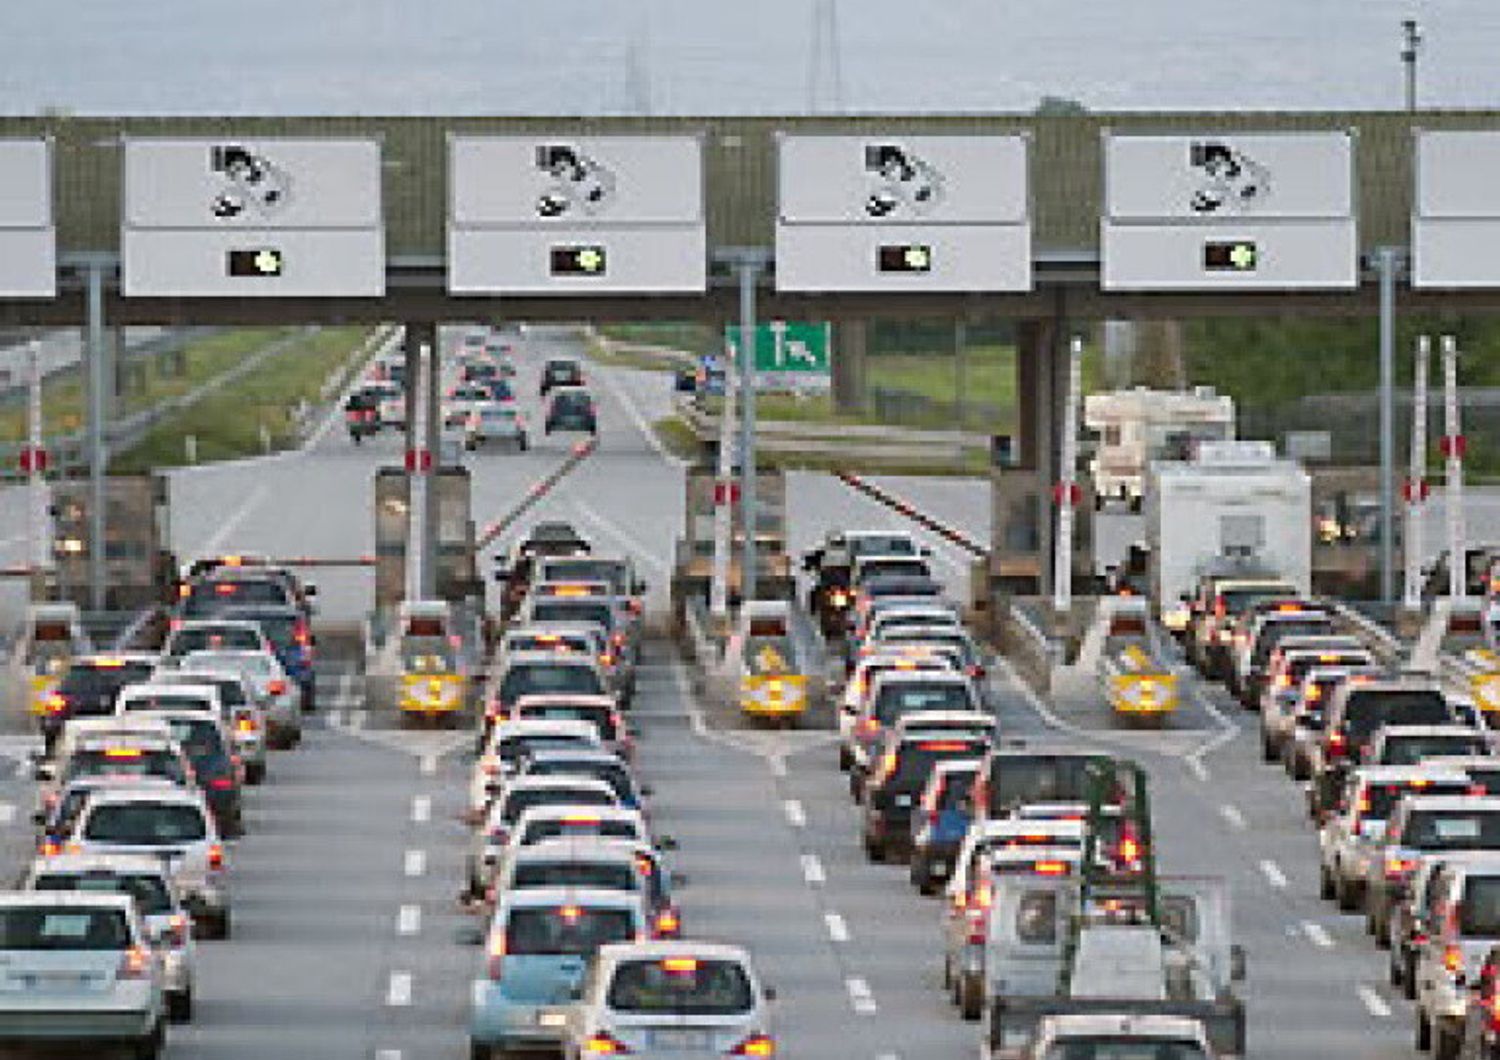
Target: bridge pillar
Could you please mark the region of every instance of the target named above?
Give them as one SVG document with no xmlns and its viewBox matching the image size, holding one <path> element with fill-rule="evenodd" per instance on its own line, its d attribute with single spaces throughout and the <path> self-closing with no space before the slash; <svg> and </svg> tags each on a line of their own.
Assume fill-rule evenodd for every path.
<svg viewBox="0 0 1500 1060">
<path fill-rule="evenodd" d="M 1016 325 L 1017 368 L 1018 462 L 1021 468 L 1034 471 L 1038 498 L 1039 590 L 1044 596 L 1052 591 L 1052 555 L 1055 541 L 1056 513 L 1051 497 L 1052 486 L 1057 479 L 1064 405 L 1068 386 L 1067 359 L 1063 345 L 1064 320 L 1060 316 L 1018 321 Z"/>
<path fill-rule="evenodd" d="M 831 358 L 831 395 L 834 412 L 852 413 L 865 411 L 868 403 L 867 373 L 868 341 L 868 322 L 862 318 L 848 318 L 835 321 L 833 327 L 833 348 Z"/>
</svg>

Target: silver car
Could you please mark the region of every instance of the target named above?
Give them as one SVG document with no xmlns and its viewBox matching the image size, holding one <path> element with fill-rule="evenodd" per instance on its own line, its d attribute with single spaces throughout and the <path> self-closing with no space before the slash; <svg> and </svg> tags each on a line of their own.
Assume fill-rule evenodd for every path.
<svg viewBox="0 0 1500 1060">
<path fill-rule="evenodd" d="M 511 446 L 522 453 L 530 447 L 524 418 L 513 403 L 487 402 L 473 408 L 466 416 L 464 445 L 467 450 L 476 451 L 490 444 L 499 443 Z"/>
<path fill-rule="evenodd" d="M 777 1049 L 770 1006 L 775 993 L 761 984 L 748 953 L 739 947 L 708 942 L 665 941 L 612 943 L 601 946 L 582 984 L 580 1001 L 569 1009 L 563 1055 L 569 1060 L 616 1054 L 663 1060 L 694 1060 L 725 1056 L 773 1056 Z"/>
<path fill-rule="evenodd" d="M 261 784 L 265 778 L 268 754 L 268 738 L 265 711 L 248 680 L 243 675 L 195 669 L 159 670 L 150 679 L 153 684 L 207 684 L 217 688 L 221 707 L 221 719 L 231 736 L 235 752 L 244 764 L 246 782 L 253 785 Z"/>
<path fill-rule="evenodd" d="M 193 651 L 183 658 L 182 666 L 187 669 L 240 675 L 249 683 L 265 713 L 269 745 L 274 749 L 288 749 L 300 742 L 302 731 L 301 691 L 296 682 L 290 679 L 270 648 L 263 651 L 231 649 Z"/>
<path fill-rule="evenodd" d="M 36 859 L 27 874 L 21 889 L 29 891 L 122 894 L 132 897 L 162 964 L 167 1013 L 174 1022 L 187 1022 L 192 1016 L 195 948 L 192 938 L 190 917 L 183 909 L 166 867 L 156 858 L 113 855 L 62 855 Z"/>
<path fill-rule="evenodd" d="M 100 1048 L 128 1048 L 137 1060 L 159 1057 L 165 1039 L 165 1003 L 161 965 L 151 946 L 147 928 L 136 911 L 134 899 L 124 894 L 28 892 L 0 894 L 0 1045 L 70 1045 L 87 1047 L 94 1056 Z"/>
</svg>

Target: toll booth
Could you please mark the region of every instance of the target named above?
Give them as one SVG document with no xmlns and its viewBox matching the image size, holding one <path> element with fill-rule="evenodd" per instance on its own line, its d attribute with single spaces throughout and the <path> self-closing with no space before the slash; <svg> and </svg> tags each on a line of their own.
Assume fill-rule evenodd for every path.
<svg viewBox="0 0 1500 1060">
<path fill-rule="evenodd" d="M 436 595 L 440 599 L 456 603 L 475 597 L 482 598 L 483 589 L 477 575 L 474 523 L 471 514 L 471 484 L 468 469 L 456 466 L 442 466 L 432 480 L 438 492 L 437 509 L 437 562 Z M 376 611 L 389 614 L 405 597 L 406 557 L 410 487 L 405 471 L 394 466 L 377 469 L 374 494 L 376 594 Z"/>
<path fill-rule="evenodd" d="M 685 475 L 685 510 L 684 536 L 677 541 L 671 589 L 674 623 L 680 629 L 686 603 L 690 598 L 708 599 L 713 571 L 716 475 L 714 468 L 700 465 L 689 469 Z M 792 599 L 795 591 L 795 579 L 786 547 L 785 480 L 780 469 L 760 469 L 757 474 L 756 523 L 756 572 L 757 598 L 764 600 Z M 731 502 L 731 551 L 728 576 L 729 598 L 734 601 L 740 597 L 744 520 L 736 489 Z"/>
<path fill-rule="evenodd" d="M 1003 466 L 991 469 L 992 541 L 987 569 L 988 581 L 984 597 L 1040 595 L 1044 570 L 1051 571 L 1052 558 L 1042 550 L 1049 535 L 1044 534 L 1044 520 L 1054 519 L 1053 484 L 1042 482 L 1034 469 Z M 1075 509 L 1073 548 L 1073 584 L 1076 592 L 1087 593 L 1097 588 L 1093 560 L 1093 516 L 1096 506 L 1090 483 L 1083 477 L 1077 481 L 1080 492 Z"/>
<path fill-rule="evenodd" d="M 177 564 L 170 550 L 170 507 L 168 481 L 163 474 L 132 476 L 112 476 L 105 479 L 105 608 L 109 611 L 130 612 L 170 602 L 176 584 Z M 57 597 L 86 609 L 90 607 L 91 484 L 87 479 L 64 479 L 53 484 L 54 552 Z"/>
</svg>

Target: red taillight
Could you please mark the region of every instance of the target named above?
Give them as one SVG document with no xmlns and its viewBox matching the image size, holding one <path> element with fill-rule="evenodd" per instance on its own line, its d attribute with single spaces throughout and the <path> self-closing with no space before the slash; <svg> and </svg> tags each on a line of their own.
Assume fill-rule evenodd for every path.
<svg viewBox="0 0 1500 1060">
<path fill-rule="evenodd" d="M 232 778 L 221 776 L 210 778 L 207 785 L 210 789 L 218 791 L 224 791 L 232 789 L 234 785 Z"/>
<path fill-rule="evenodd" d="M 307 647 L 311 645 L 311 636 L 310 631 L 305 624 L 299 622 L 295 628 L 293 636 L 295 642 L 302 647 Z"/>
<path fill-rule="evenodd" d="M 133 946 L 123 952 L 116 978 L 130 980 L 149 978 L 152 968 L 152 955 L 145 947 Z"/>
<path fill-rule="evenodd" d="M 866 717 L 859 722 L 859 735 L 865 738 L 870 738 L 879 733 L 881 726 L 879 720 L 873 717 Z"/>
<path fill-rule="evenodd" d="M 62 851 L 62 844 L 56 840 L 49 839 L 44 841 L 40 844 L 39 853 L 42 857 L 52 857 L 60 855 Z"/>
<path fill-rule="evenodd" d="M 1387 880 L 1402 880 L 1409 876 L 1416 868 L 1416 859 L 1408 857 L 1390 856 L 1385 860 L 1384 871 Z"/>
<path fill-rule="evenodd" d="M 983 666 L 976 664 L 969 667 L 967 671 L 969 677 L 976 679 L 983 679 L 986 675 L 986 671 Z"/>
<path fill-rule="evenodd" d="M 1462 948 L 1456 944 L 1450 944 L 1444 948 L 1442 962 L 1445 970 L 1456 975 L 1462 971 L 1464 965 Z"/>
<path fill-rule="evenodd" d="M 190 936 L 190 925 L 188 917 L 184 914 L 179 913 L 172 916 L 166 936 L 172 946 L 178 948 L 186 946 Z"/>
<path fill-rule="evenodd" d="M 224 869 L 224 851 L 222 845 L 215 843 L 210 846 L 207 855 L 207 863 L 210 870 L 218 871 Z"/>
<path fill-rule="evenodd" d="M 283 695 L 287 690 L 287 684 L 284 680 L 278 679 L 274 679 L 268 685 L 268 691 L 273 695 Z"/>
<path fill-rule="evenodd" d="M 1326 742 L 1326 747 L 1329 754 L 1335 757 L 1344 757 L 1348 751 L 1347 738 L 1341 730 L 1335 729 L 1329 733 Z"/>
<path fill-rule="evenodd" d="M 498 981 L 502 978 L 504 959 L 506 955 L 507 943 L 503 934 L 496 937 L 492 942 L 488 950 L 486 964 L 488 978 L 494 981 Z"/>
<path fill-rule="evenodd" d="M 669 908 L 662 911 L 657 915 L 654 928 L 656 936 L 660 938 L 676 938 L 680 932 L 680 920 L 676 911 Z"/>
<path fill-rule="evenodd" d="M 630 1051 L 625 1045 L 606 1033 L 601 1032 L 587 1037 L 582 1046 L 581 1057 L 593 1057 L 627 1055 Z"/>
<path fill-rule="evenodd" d="M 258 728 L 257 723 L 253 717 L 249 716 L 242 716 L 237 719 L 236 728 L 238 732 L 248 734 L 256 732 Z"/>
<path fill-rule="evenodd" d="M 42 703 L 45 711 L 50 714 L 59 714 L 65 711 L 70 703 L 65 695 L 55 692 L 46 696 Z"/>
<path fill-rule="evenodd" d="M 1066 862 L 1056 861 L 1038 861 L 1033 864 L 1033 872 L 1038 875 L 1049 876 L 1062 876 L 1067 874 L 1069 868 Z"/>
<path fill-rule="evenodd" d="M 763 1034 L 756 1034 L 747 1038 L 730 1051 L 732 1056 L 771 1057 L 776 1056 L 776 1047 L 774 1041 L 770 1036 Z"/>
</svg>

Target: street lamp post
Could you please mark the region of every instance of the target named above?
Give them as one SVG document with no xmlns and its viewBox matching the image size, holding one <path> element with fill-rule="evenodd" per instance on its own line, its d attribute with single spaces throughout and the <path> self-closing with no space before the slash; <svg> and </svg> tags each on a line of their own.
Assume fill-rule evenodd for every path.
<svg viewBox="0 0 1500 1060">
<path fill-rule="evenodd" d="M 1401 53 L 1401 60 L 1405 68 L 1405 109 L 1409 114 L 1416 111 L 1416 69 L 1418 53 L 1422 40 L 1416 19 L 1404 19 L 1402 23 L 1404 43 Z"/>
</svg>

